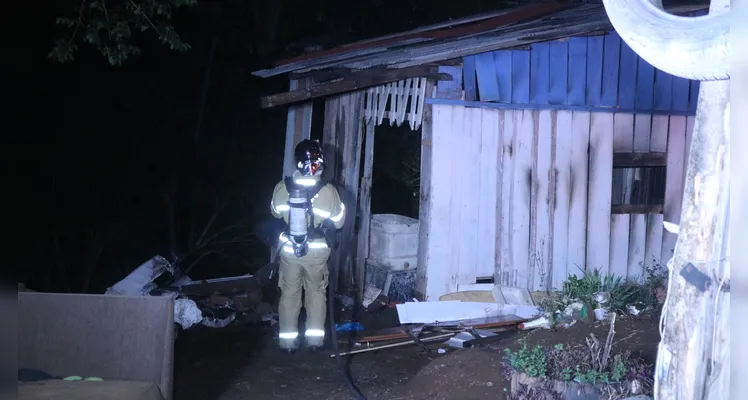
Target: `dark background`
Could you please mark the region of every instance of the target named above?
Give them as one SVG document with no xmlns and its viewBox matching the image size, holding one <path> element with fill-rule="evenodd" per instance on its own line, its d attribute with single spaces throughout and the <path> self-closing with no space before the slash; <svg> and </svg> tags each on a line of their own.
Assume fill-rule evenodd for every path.
<svg viewBox="0 0 748 400">
<path fill-rule="evenodd" d="M 23 120 L 6 131 L 10 178 L 7 196 L 15 201 L 6 208 L 6 230 L 21 246 L 8 246 L 19 279 L 32 289 L 44 291 L 101 292 L 154 254 L 180 260 L 180 267 L 196 279 L 249 273 L 268 260 L 268 251 L 253 234 L 256 223 L 269 217 L 268 203 L 273 186 L 281 178 L 286 107 L 259 110 L 259 96 L 288 89 L 286 76 L 264 80 L 249 75 L 254 70 L 270 67 L 273 60 L 298 54 L 304 46 L 315 44 L 327 47 L 514 5 L 518 2 L 475 0 L 440 2 L 421 0 L 372 0 L 367 2 L 344 0 L 200 0 L 195 8 L 178 10 L 171 23 L 192 49 L 184 54 L 168 50 L 151 33 L 135 39 L 143 53 L 114 68 L 90 46 L 82 44 L 74 62 L 59 65 L 46 58 L 54 40 L 61 35 L 54 19 L 71 16 L 78 0 L 37 2 L 30 12 L 12 21 L 16 38 L 12 80 L 28 78 L 16 100 L 24 107 L 10 105 L 5 111 Z M 403 173 L 403 162 L 418 156 L 419 134 L 403 129 L 377 128 L 377 150 L 372 212 L 392 212 L 417 217 L 417 203 Z M 207 86 L 205 81 L 214 40 L 215 50 Z M 204 114 L 200 124 L 201 98 L 205 97 Z"/>
</svg>

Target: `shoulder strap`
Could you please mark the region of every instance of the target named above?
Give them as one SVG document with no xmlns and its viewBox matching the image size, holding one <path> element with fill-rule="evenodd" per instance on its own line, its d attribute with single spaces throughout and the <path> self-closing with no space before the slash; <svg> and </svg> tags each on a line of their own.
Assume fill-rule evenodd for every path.
<svg viewBox="0 0 748 400">
<path fill-rule="evenodd" d="M 284 183 L 286 191 L 290 192 L 292 188 L 296 187 L 296 183 L 294 182 L 292 177 L 288 176 L 287 175 L 284 179 Z"/>
<path fill-rule="evenodd" d="M 329 182 L 325 180 L 319 180 L 317 184 L 309 188 L 308 191 L 310 198 L 313 198 L 320 190 L 326 186 Z"/>
</svg>

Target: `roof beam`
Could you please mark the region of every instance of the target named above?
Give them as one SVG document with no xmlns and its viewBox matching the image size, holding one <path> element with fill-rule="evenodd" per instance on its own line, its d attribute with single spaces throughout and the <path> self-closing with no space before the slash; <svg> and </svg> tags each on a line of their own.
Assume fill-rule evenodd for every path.
<svg viewBox="0 0 748 400">
<path fill-rule="evenodd" d="M 401 69 L 373 69 L 354 72 L 337 80 L 301 89 L 265 96 L 260 99 L 262 109 L 306 101 L 337 94 L 358 90 L 411 78 L 425 77 L 432 80 L 447 81 L 454 79 L 450 74 L 438 72 L 437 68 L 431 67 L 419 66 Z"/>
</svg>

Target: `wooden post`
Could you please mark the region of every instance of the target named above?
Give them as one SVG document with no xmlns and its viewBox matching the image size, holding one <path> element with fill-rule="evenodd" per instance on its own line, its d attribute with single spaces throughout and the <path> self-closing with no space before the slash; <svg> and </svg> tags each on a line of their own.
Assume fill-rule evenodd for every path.
<svg viewBox="0 0 748 400">
<path fill-rule="evenodd" d="M 336 267 L 331 271 L 330 278 L 331 288 L 338 293 L 343 292 L 337 288 L 341 282 L 345 285 L 342 290 L 349 289 L 348 285 L 353 283 L 353 273 L 352 262 L 354 255 L 352 251 L 354 244 L 353 239 L 356 217 L 360 167 L 361 147 L 363 136 L 363 111 L 365 94 L 363 90 L 338 96 L 332 97 L 326 101 L 323 135 L 323 148 L 327 161 L 325 177 L 335 183 L 341 193 L 347 212 L 345 224 L 340 235 L 339 249 L 331 255 L 330 264 Z"/>
<path fill-rule="evenodd" d="M 373 170 L 374 152 L 375 128 L 375 121 L 372 117 L 365 125 L 365 141 L 363 174 L 361 178 L 360 187 L 359 209 L 358 213 L 360 222 L 357 240 L 356 270 L 356 274 L 358 281 L 358 294 L 360 298 L 363 298 L 366 262 L 369 255 L 369 247 L 371 212 L 371 191 Z"/>
<path fill-rule="evenodd" d="M 729 81 L 702 82 L 699 97 L 693 136 L 689 153 L 685 188 L 678 236 L 673 257 L 667 264 L 670 271 L 669 288 L 662 315 L 663 332 L 659 347 L 655 378 L 655 399 L 729 399 L 730 351 L 729 306 L 730 302 L 729 281 L 730 271 L 729 248 L 730 139 L 729 122 Z"/>
<path fill-rule="evenodd" d="M 287 120 L 285 145 L 283 171 L 283 177 L 291 175 L 295 171 L 294 150 L 295 146 L 302 140 L 310 138 L 312 121 L 313 103 L 311 101 L 302 104 L 289 106 Z M 291 90 L 308 87 L 312 84 L 310 79 L 306 78 L 305 79 L 291 80 L 290 85 Z"/>
<path fill-rule="evenodd" d="M 296 145 L 302 140 L 310 138 L 312 121 L 313 105 L 311 101 L 303 104 L 293 105 L 288 107 L 286 133 L 284 148 L 284 156 L 282 178 L 292 175 L 295 170 L 294 150 Z M 293 90 L 310 86 L 313 80 L 306 78 L 302 79 L 295 79 L 290 81 L 290 89 Z M 279 250 L 280 243 L 276 247 L 270 249 L 270 262 L 274 262 Z"/>
<path fill-rule="evenodd" d="M 433 107 L 431 104 L 424 104 L 423 114 L 423 118 L 421 126 L 421 138 L 419 204 L 419 229 L 418 262 L 416 273 L 416 297 L 422 300 L 428 300 L 429 258 L 429 243 L 431 228 L 431 211 L 433 204 L 431 193 L 432 183 L 432 147 Z M 426 89 L 426 96 L 430 97 L 434 90 L 434 83 L 428 83 Z"/>
</svg>

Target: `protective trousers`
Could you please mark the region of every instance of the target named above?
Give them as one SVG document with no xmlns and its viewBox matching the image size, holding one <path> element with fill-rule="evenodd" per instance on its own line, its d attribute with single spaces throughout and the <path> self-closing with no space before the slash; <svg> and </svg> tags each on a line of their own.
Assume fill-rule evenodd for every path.
<svg viewBox="0 0 748 400">
<path fill-rule="evenodd" d="M 279 304 L 279 337 L 280 347 L 286 349 L 294 349 L 298 347 L 298 326 L 302 297 L 302 288 L 304 292 L 304 306 L 306 310 L 306 328 L 304 335 L 308 346 L 323 346 L 324 342 L 327 299 L 326 290 L 328 283 L 328 261 L 330 254 L 330 248 L 310 248 L 308 252 L 304 257 L 298 258 L 292 253 L 281 251 L 279 271 L 279 286 L 281 290 L 281 296 Z"/>
</svg>

